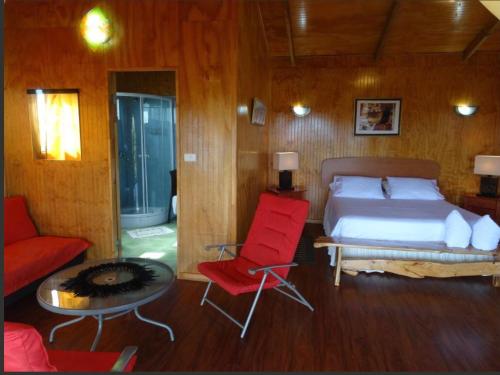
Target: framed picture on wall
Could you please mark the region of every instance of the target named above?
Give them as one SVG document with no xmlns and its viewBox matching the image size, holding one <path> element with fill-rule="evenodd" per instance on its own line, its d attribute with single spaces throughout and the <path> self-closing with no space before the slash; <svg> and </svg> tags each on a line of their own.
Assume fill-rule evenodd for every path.
<svg viewBox="0 0 500 375">
<path fill-rule="evenodd" d="M 251 120 L 251 124 L 260 125 L 265 125 L 266 107 L 263 102 L 256 98 L 254 98 L 253 101 L 252 105 Z"/>
<path fill-rule="evenodd" d="M 400 125 L 401 99 L 356 99 L 355 104 L 355 135 L 400 135 Z"/>
</svg>

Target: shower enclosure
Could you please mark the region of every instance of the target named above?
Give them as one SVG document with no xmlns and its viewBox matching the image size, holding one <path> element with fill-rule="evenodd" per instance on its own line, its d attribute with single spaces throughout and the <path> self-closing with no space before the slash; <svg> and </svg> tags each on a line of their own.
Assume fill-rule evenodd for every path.
<svg viewBox="0 0 500 375">
<path fill-rule="evenodd" d="M 162 224 L 168 220 L 169 202 L 171 190 L 170 171 L 175 169 L 175 98 L 132 93 L 116 93 L 116 100 L 118 131 L 118 148 L 120 195 L 120 215 L 122 228 L 138 228 Z"/>
</svg>

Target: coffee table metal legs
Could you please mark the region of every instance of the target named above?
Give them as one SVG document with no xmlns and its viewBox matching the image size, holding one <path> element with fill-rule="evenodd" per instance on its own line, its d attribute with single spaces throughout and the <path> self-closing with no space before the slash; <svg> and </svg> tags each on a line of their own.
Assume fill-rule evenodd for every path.
<svg viewBox="0 0 500 375">
<path fill-rule="evenodd" d="M 95 351 L 95 349 L 100 339 L 102 331 L 103 319 L 103 315 L 98 315 L 97 317 L 93 316 L 98 320 L 98 327 L 96 335 L 93 342 L 90 350 L 91 352 Z"/>
<path fill-rule="evenodd" d="M 57 325 L 53 327 L 50 333 L 49 338 L 49 342 L 52 343 L 53 343 L 54 339 L 54 335 L 57 330 L 64 327 L 74 324 L 84 319 L 86 317 L 84 316 L 80 316 L 80 317 Z"/>
<path fill-rule="evenodd" d="M 110 320 L 123 315 L 131 311 L 129 310 L 110 316 L 105 317 L 101 314 L 97 315 L 90 315 L 98 321 L 98 325 L 97 332 L 92 344 L 90 351 L 95 351 L 101 337 L 103 325 L 103 320 Z M 165 329 L 169 332 L 169 334 L 171 341 L 175 340 L 174 334 L 172 329 L 166 324 L 149 319 L 142 316 L 139 312 L 138 306 L 133 309 L 137 318 L 142 321 Z M 49 340 L 50 344 L 54 342 L 54 336 L 56 331 L 61 328 L 74 324 L 82 320 L 87 316 L 82 316 L 71 320 L 57 325 L 53 327 L 50 333 Z"/>
<path fill-rule="evenodd" d="M 173 331 L 169 326 L 163 323 L 158 322 L 144 317 L 140 315 L 138 308 L 137 306 L 134 310 L 136 317 L 140 320 L 150 324 L 164 328 L 169 332 L 170 337 L 171 341 L 174 341 L 175 340 L 174 336 Z"/>
</svg>

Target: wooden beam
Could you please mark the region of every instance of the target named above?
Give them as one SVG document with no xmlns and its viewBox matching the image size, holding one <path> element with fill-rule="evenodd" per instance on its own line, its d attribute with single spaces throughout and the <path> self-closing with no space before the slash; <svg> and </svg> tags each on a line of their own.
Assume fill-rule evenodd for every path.
<svg viewBox="0 0 500 375">
<path fill-rule="evenodd" d="M 496 261 L 500 261 L 500 246 L 494 251 L 479 250 L 470 245 L 466 248 L 448 248 L 444 242 L 406 241 L 395 241 L 375 240 L 352 238 L 339 238 L 322 236 L 315 239 L 313 246 L 316 248 L 327 247 L 361 248 L 369 250 L 393 250 L 413 252 L 447 253 L 452 254 L 480 255 L 485 256 L 491 256 Z"/>
<path fill-rule="evenodd" d="M 493 286 L 498 287 L 500 287 L 500 275 L 494 275 L 492 279 Z"/>
<path fill-rule="evenodd" d="M 294 46 L 291 27 L 291 21 L 289 7 L 289 1 L 287 0 L 285 6 L 284 13 L 285 21 L 287 32 L 290 61 L 292 66 L 295 66 L 295 55 Z"/>
<path fill-rule="evenodd" d="M 500 20 L 495 20 L 494 22 L 482 29 L 479 33 L 468 45 L 463 52 L 463 60 L 466 61 L 476 52 L 479 48 L 489 37 L 500 25 Z"/>
<path fill-rule="evenodd" d="M 334 278 L 334 285 L 339 287 L 340 283 L 340 279 L 342 267 L 342 251 L 343 251 L 342 247 L 337 247 L 336 250 L 336 262 Z"/>
<path fill-rule="evenodd" d="M 268 40 L 263 16 L 261 6 L 261 1 L 259 0 L 257 3 L 258 14 L 259 16 L 259 21 L 261 25 L 263 36 L 265 48 L 269 57 L 271 54 L 271 53 Z"/>
<path fill-rule="evenodd" d="M 370 270 L 378 270 L 401 275 L 413 278 L 436 277 L 442 278 L 468 276 L 478 276 L 497 275 L 500 270 L 500 263 L 484 262 L 456 263 L 443 263 L 427 261 L 411 260 L 373 259 L 345 259 L 341 261 L 341 267 L 342 271 L 356 272 Z"/>
<path fill-rule="evenodd" d="M 383 53 L 389 33 L 395 18 L 395 16 L 400 5 L 400 0 L 394 0 L 392 3 L 384 25 L 383 30 L 380 36 L 375 52 L 374 57 L 375 61 L 379 60 Z"/>
</svg>

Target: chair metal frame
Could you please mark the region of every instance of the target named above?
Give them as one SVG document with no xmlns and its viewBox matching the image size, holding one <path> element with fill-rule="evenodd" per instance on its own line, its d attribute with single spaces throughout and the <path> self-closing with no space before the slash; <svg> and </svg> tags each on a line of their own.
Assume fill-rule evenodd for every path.
<svg viewBox="0 0 500 375">
<path fill-rule="evenodd" d="M 128 364 L 135 354 L 137 352 L 138 348 L 137 346 L 128 346 L 123 349 L 118 358 L 115 362 L 111 370 L 111 372 L 124 372 L 124 371 Z"/>
<path fill-rule="evenodd" d="M 289 268 L 299 265 L 296 263 L 290 263 L 286 264 L 278 264 L 248 269 L 248 273 L 253 276 L 258 272 L 264 272 L 259 288 L 257 291 L 249 312 L 245 320 L 245 323 L 240 322 L 233 317 L 219 306 L 207 298 L 210 289 L 213 282 L 210 279 L 200 304 L 202 307 L 206 301 L 208 303 L 213 307 L 242 329 L 240 338 L 244 338 L 265 283 L 266 279 L 270 275 L 280 281 L 280 284 L 272 288 L 277 291 L 300 303 L 313 311 L 315 310 L 310 303 L 299 293 L 294 284 L 289 282 L 274 272 L 273 269 L 280 268 Z M 233 247 L 237 248 L 243 246 L 243 244 L 216 244 L 206 246 L 204 249 L 208 251 L 215 248 L 219 249 L 220 253 L 217 261 L 221 261 L 224 253 L 227 253 L 234 258 L 238 257 L 234 253 L 228 250 L 227 247 Z M 284 286 L 297 295 L 295 296 L 279 288 Z"/>
</svg>

